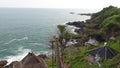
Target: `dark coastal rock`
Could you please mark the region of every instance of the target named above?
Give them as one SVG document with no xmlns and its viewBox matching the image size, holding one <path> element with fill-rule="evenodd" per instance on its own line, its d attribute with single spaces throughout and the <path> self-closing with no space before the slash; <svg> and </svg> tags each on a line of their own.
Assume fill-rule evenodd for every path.
<svg viewBox="0 0 120 68">
<path fill-rule="evenodd" d="M 78 15 L 83 15 L 88 16 L 92 16 L 93 13 L 78 13 Z"/>
<path fill-rule="evenodd" d="M 79 34 L 79 33 L 83 33 L 84 31 L 84 26 L 83 28 L 77 29 L 75 29 L 75 32 Z"/>
<path fill-rule="evenodd" d="M 83 21 L 76 21 L 74 22 L 69 22 L 65 24 L 73 26 L 80 28 L 85 27 L 85 22 Z"/>
<path fill-rule="evenodd" d="M 8 63 L 5 59 L 4 61 L 0 61 L 0 68 L 2 68 Z"/>
<path fill-rule="evenodd" d="M 95 39 L 100 42 L 104 42 L 106 40 L 99 34 L 94 34 L 87 36 Z"/>
<path fill-rule="evenodd" d="M 70 12 L 70 14 L 75 14 L 75 12 Z"/>
<path fill-rule="evenodd" d="M 81 33 L 81 30 L 79 29 L 75 29 L 76 34 L 77 33 Z"/>
<path fill-rule="evenodd" d="M 85 20 L 86 22 L 84 23 L 91 23 L 93 22 L 89 19 Z"/>
</svg>

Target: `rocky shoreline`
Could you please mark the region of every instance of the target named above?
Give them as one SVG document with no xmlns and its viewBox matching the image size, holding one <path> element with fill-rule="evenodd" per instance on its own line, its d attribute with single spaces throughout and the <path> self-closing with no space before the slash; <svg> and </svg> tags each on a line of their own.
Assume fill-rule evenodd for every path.
<svg viewBox="0 0 120 68">
<path fill-rule="evenodd" d="M 84 21 L 79 21 L 69 22 L 65 24 L 79 28 L 77 29 L 75 29 L 75 31 L 76 33 L 81 34 L 81 33 L 86 35 L 88 37 L 95 38 L 96 40 L 102 42 L 100 41 L 105 41 L 105 40 L 102 35 L 101 35 L 98 33 L 97 32 L 98 28 L 97 25 L 96 25 L 91 21 L 93 20 L 88 19 Z M 91 30 L 95 30 L 95 33 L 88 34 L 86 31 L 88 28 L 89 30 L 88 25 L 90 28 L 89 24 L 90 26 L 92 23 L 93 27 L 92 25 L 91 28 Z"/>
<path fill-rule="evenodd" d="M 92 16 L 93 13 L 80 13 L 77 15 L 81 15 Z"/>
</svg>

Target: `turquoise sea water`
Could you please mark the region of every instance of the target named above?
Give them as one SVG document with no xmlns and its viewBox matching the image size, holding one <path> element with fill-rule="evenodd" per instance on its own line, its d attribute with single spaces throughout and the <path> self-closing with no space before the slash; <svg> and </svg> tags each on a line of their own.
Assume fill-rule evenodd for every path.
<svg viewBox="0 0 120 68">
<path fill-rule="evenodd" d="M 57 30 L 56 26 L 59 24 L 62 24 L 71 21 L 76 21 L 85 20 L 91 17 L 87 16 L 82 16 L 75 14 L 73 14 L 73 15 L 68 12 L 83 13 L 95 12 L 95 10 L 85 10 L 65 9 L 48 9 L 30 8 L 0 8 L 0 59 L 5 59 L 9 61 L 10 62 L 14 60 L 19 60 L 24 57 L 27 53 L 32 51 L 33 52 L 37 54 L 43 53 L 48 54 L 52 51 L 48 49 L 50 48 L 48 47 L 50 38 L 54 35 L 57 34 Z"/>
</svg>

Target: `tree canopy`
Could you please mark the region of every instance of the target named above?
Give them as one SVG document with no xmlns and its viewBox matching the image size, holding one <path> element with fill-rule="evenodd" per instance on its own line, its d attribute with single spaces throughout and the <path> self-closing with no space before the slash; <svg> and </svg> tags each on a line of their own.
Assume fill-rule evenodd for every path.
<svg viewBox="0 0 120 68">
<path fill-rule="evenodd" d="M 107 7 L 102 9 L 104 10 L 99 11 L 101 12 L 95 13 L 93 14 L 91 18 L 91 19 L 94 23 L 98 23 L 99 24 L 103 22 L 103 21 L 109 17 L 113 16 L 114 15 L 119 15 L 120 13 L 120 8 L 114 7 L 115 6 L 111 6 Z"/>
<path fill-rule="evenodd" d="M 110 34 L 114 35 L 116 33 L 114 32 L 119 32 L 120 28 L 120 15 L 116 15 L 109 17 L 103 21 L 103 22 L 100 26 L 102 31 L 108 32 Z"/>
</svg>

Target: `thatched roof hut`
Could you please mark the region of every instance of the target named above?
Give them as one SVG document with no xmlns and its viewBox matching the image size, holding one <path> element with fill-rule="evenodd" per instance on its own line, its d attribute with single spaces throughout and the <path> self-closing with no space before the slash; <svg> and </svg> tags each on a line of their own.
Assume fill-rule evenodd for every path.
<svg viewBox="0 0 120 68">
<path fill-rule="evenodd" d="M 48 68 L 46 64 L 42 58 L 38 57 L 32 53 L 28 53 L 28 55 L 24 58 L 18 63 L 17 62 L 14 66 L 13 64 L 13 68 Z"/>
</svg>

